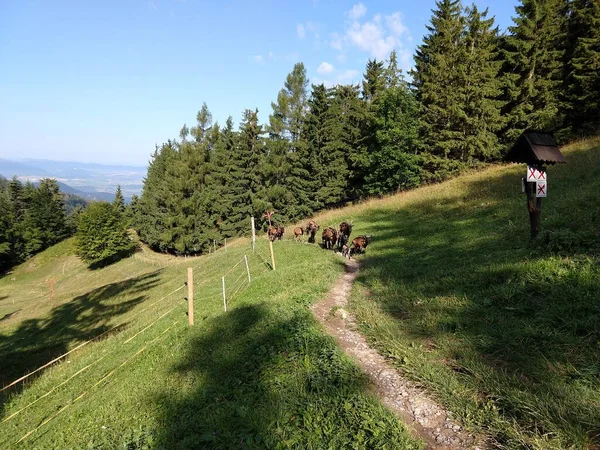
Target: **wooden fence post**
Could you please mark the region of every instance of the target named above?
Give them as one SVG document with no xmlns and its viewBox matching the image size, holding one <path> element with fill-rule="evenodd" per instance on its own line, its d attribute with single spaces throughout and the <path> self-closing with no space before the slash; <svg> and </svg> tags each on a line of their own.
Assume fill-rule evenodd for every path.
<svg viewBox="0 0 600 450">
<path fill-rule="evenodd" d="M 245 254 L 244 258 L 247 271 L 248 279 L 249 284 L 251 282 L 251 278 L 249 268 L 248 260 L 246 255 Z"/>
<path fill-rule="evenodd" d="M 189 325 L 192 326 L 194 325 L 194 305 L 193 300 L 194 302 L 193 295 L 194 295 L 193 288 L 193 268 L 188 267 L 188 279 L 187 283 L 188 289 L 188 313 Z"/>
<path fill-rule="evenodd" d="M 216 241 L 217 240 L 213 239 L 213 247 L 215 253 L 216 251 Z"/>
<path fill-rule="evenodd" d="M 254 217 L 251 217 L 251 221 L 252 239 L 252 246 L 253 252 L 254 254 L 255 246 L 256 237 L 255 232 L 255 224 Z"/>
<path fill-rule="evenodd" d="M 227 312 L 226 294 L 225 287 L 225 276 L 223 276 L 222 279 L 222 287 L 223 295 L 224 311 Z"/>
<path fill-rule="evenodd" d="M 225 251 L 227 251 L 227 237 L 226 239 L 225 237 L 224 242 Z"/>
<path fill-rule="evenodd" d="M 273 244 L 271 240 L 269 240 L 270 251 L 271 257 L 272 267 L 274 271 L 276 270 L 275 267 L 275 261 L 273 248 Z"/>
</svg>

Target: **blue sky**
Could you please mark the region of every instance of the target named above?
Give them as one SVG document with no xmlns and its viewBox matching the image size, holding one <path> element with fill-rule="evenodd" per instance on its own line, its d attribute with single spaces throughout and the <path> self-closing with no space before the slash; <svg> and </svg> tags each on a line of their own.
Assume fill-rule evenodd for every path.
<svg viewBox="0 0 600 450">
<path fill-rule="evenodd" d="M 197 110 L 206 102 L 216 121 L 223 124 L 229 114 L 237 124 L 244 108 L 258 108 L 261 122 L 266 122 L 274 99 L 295 62 L 303 61 L 312 82 L 343 83 L 360 81 L 367 58 L 385 58 L 395 47 L 405 69 L 411 67 L 413 50 L 420 43 L 434 7 L 434 0 L 358 1 L 297 0 L 291 1 L 236 1 L 150 0 L 56 1 L 2 0 L 0 4 L 0 158 L 35 158 L 146 165 L 155 145 L 175 137 L 183 124 L 194 125 Z M 509 26 L 518 0 L 476 0 L 480 8 L 489 7 L 502 31 Z"/>
</svg>

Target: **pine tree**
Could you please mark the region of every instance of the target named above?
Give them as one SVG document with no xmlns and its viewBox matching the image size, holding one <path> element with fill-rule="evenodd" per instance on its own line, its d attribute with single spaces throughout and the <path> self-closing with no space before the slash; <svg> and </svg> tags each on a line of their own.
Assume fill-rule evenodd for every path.
<svg viewBox="0 0 600 450">
<path fill-rule="evenodd" d="M 384 90 L 386 81 L 385 76 L 384 63 L 375 59 L 371 60 L 369 59 L 366 66 L 365 73 L 363 76 L 362 87 L 362 98 L 368 103 L 375 101 L 378 95 Z"/>
<path fill-rule="evenodd" d="M 122 215 L 110 204 L 106 202 L 94 202 L 79 216 L 76 244 L 77 254 L 86 262 L 90 264 L 105 264 L 117 260 L 133 251 L 135 245 L 128 235 L 125 222 Z"/>
<path fill-rule="evenodd" d="M 115 197 L 112 204 L 119 213 L 124 214 L 125 212 L 125 203 L 120 186 L 119 184 L 118 186 L 115 193 Z"/>
<path fill-rule="evenodd" d="M 437 9 L 433 11 L 431 25 L 427 26 L 429 34 L 425 36 L 415 55 L 415 69 L 412 73 L 414 86 L 421 105 L 421 131 L 423 151 L 439 157 L 458 158 L 463 152 L 461 146 L 464 136 L 461 122 L 464 116 L 461 92 L 464 82 L 464 61 L 465 57 L 464 38 L 464 19 L 461 14 L 460 0 L 441 0 L 436 2 Z"/>
<path fill-rule="evenodd" d="M 418 143 L 419 126 L 418 103 L 413 93 L 409 88 L 397 66 L 396 55 L 392 51 L 388 66 L 385 70 L 386 87 L 379 95 L 376 108 L 373 112 L 371 117 L 375 140 L 373 148 L 369 153 L 366 165 L 367 170 L 363 190 L 367 195 L 379 195 L 399 189 L 406 189 L 417 186 L 421 180 L 420 157 L 415 154 Z"/>
<path fill-rule="evenodd" d="M 567 112 L 568 116 L 567 121 L 571 134 L 580 134 L 587 135 L 600 133 L 600 3 L 596 0 L 571 0 L 569 4 L 568 37 L 566 41 L 569 45 L 566 57 L 566 72 Z"/>
<path fill-rule="evenodd" d="M 272 103 L 273 112 L 269 118 L 269 139 L 267 143 L 268 150 L 263 167 L 263 175 L 265 179 L 265 189 L 264 196 L 268 202 L 268 207 L 276 210 L 283 220 L 295 219 L 308 215 L 311 211 L 309 194 L 313 187 L 310 182 L 307 144 L 304 133 L 307 105 L 307 91 L 308 81 L 303 63 L 297 63 L 287 77 L 283 88 L 278 92 L 277 102 Z"/>
<path fill-rule="evenodd" d="M 263 129 L 258 120 L 258 110 L 245 110 L 235 141 L 235 147 L 229 174 L 230 182 L 227 186 L 227 194 L 230 200 L 230 210 L 227 217 L 227 232 L 237 235 L 241 234 L 248 230 L 249 216 L 260 217 L 268 205 L 257 195 L 263 188 L 260 172 L 260 165 L 264 155 Z"/>
<path fill-rule="evenodd" d="M 327 138 L 323 148 L 322 174 L 326 182 L 316 191 L 316 198 L 327 206 L 335 205 L 339 203 L 359 196 L 362 184 L 362 169 L 359 165 L 362 160 L 357 155 L 363 154 L 363 131 L 365 116 L 364 104 L 359 96 L 359 87 L 351 85 L 338 85 L 328 91 L 329 106 L 327 110 L 326 119 L 324 128 Z"/>
<path fill-rule="evenodd" d="M 8 193 L 7 185 L 0 185 L 0 271 L 9 268 L 16 260 L 13 248 L 14 236 L 14 217 Z"/>
<path fill-rule="evenodd" d="M 459 159 L 463 161 L 479 160 L 488 161 L 497 158 L 500 152 L 500 147 L 497 134 L 502 127 L 503 121 L 500 113 L 503 103 L 500 99 L 502 92 L 502 85 L 499 75 L 500 68 L 502 64 L 498 56 L 498 30 L 494 26 L 494 18 L 487 19 L 487 10 L 480 12 L 474 3 L 467 11 L 465 44 L 466 48 L 464 73 L 465 79 L 461 92 L 463 117 L 462 128 L 464 136 Z"/>
<path fill-rule="evenodd" d="M 562 81 L 564 70 L 563 63 L 564 49 L 566 40 L 562 0 L 524 0 L 516 9 L 517 17 L 513 18 L 514 25 L 509 27 L 510 35 L 503 40 L 505 98 L 507 102 L 504 112 L 507 116 L 508 122 L 503 137 L 506 144 L 511 145 L 524 130 L 531 129 L 554 131 L 561 126 L 563 119 L 561 96 Z"/>
<path fill-rule="evenodd" d="M 327 90 L 323 84 L 312 85 L 312 90 L 308 104 L 308 111 L 306 121 L 305 133 L 308 151 L 307 160 L 313 186 L 313 190 L 310 196 L 312 209 L 317 210 L 324 208 L 328 201 L 327 195 L 327 191 L 319 191 L 319 188 L 325 186 L 329 179 L 329 159 L 326 153 L 325 148 L 330 136 L 327 133 L 326 127 L 329 114 L 329 102 Z"/>
</svg>

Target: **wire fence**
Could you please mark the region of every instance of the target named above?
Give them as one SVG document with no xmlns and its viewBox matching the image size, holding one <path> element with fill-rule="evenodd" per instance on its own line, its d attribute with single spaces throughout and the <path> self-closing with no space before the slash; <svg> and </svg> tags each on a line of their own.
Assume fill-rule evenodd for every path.
<svg viewBox="0 0 600 450">
<path fill-rule="evenodd" d="M 254 274 L 255 278 L 272 269 L 270 263 L 256 247 L 252 257 L 244 256 L 223 273 L 223 267 L 221 266 L 202 273 L 202 277 L 207 279 L 199 283 L 193 282 L 193 289 L 197 290 L 193 297 L 200 302 L 211 302 L 223 299 L 225 310 L 252 282 L 250 267 L 263 267 L 262 271 Z M 83 342 L 66 352 L 1 388 L 0 392 L 5 391 L 21 383 L 25 382 L 28 378 L 60 361 L 89 344 L 113 333 L 120 331 L 136 317 L 162 303 L 184 289 L 187 283 L 180 285 L 127 318 L 127 322 L 117 324 L 96 336 Z M 36 426 L 21 437 L 17 444 L 25 440 L 72 405 L 79 401 L 101 385 L 123 367 L 163 337 L 180 322 L 182 318 L 177 318 L 172 324 L 153 339 L 147 342 L 131 356 L 124 361 L 116 365 L 102 376 L 89 388 L 62 406 Z M 42 400 L 47 398 L 112 354 L 114 350 L 104 354 L 90 363 L 79 369 L 74 373 L 26 405 L 4 418 L 0 423 L 6 423 L 23 413 Z M 182 306 L 187 299 L 183 297 L 174 304 L 168 302 L 167 307 L 155 312 L 160 315 L 149 323 L 142 323 L 140 328 L 132 335 L 127 338 L 123 337 L 123 345 L 127 344 L 143 334 Z M 176 279 L 167 283 L 162 287 L 171 286 L 182 281 Z"/>
</svg>

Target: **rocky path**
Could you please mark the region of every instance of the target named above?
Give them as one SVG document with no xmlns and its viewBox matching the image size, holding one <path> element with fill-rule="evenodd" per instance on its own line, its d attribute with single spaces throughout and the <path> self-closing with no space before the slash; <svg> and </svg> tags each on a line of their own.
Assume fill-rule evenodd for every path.
<svg viewBox="0 0 600 450">
<path fill-rule="evenodd" d="M 453 422 L 446 411 L 429 397 L 423 390 L 403 377 L 401 373 L 390 365 L 375 349 L 371 348 L 363 336 L 358 332 L 355 317 L 345 309 L 360 265 L 352 259 L 346 263 L 346 272 L 336 283 L 325 299 L 312 306 L 313 313 L 329 334 L 333 336 L 344 352 L 354 359 L 370 379 L 376 393 L 384 405 L 394 412 L 407 425 L 414 435 L 426 442 L 426 449 L 482 449 L 486 447 L 483 440 L 462 430 L 461 426 Z"/>
</svg>

